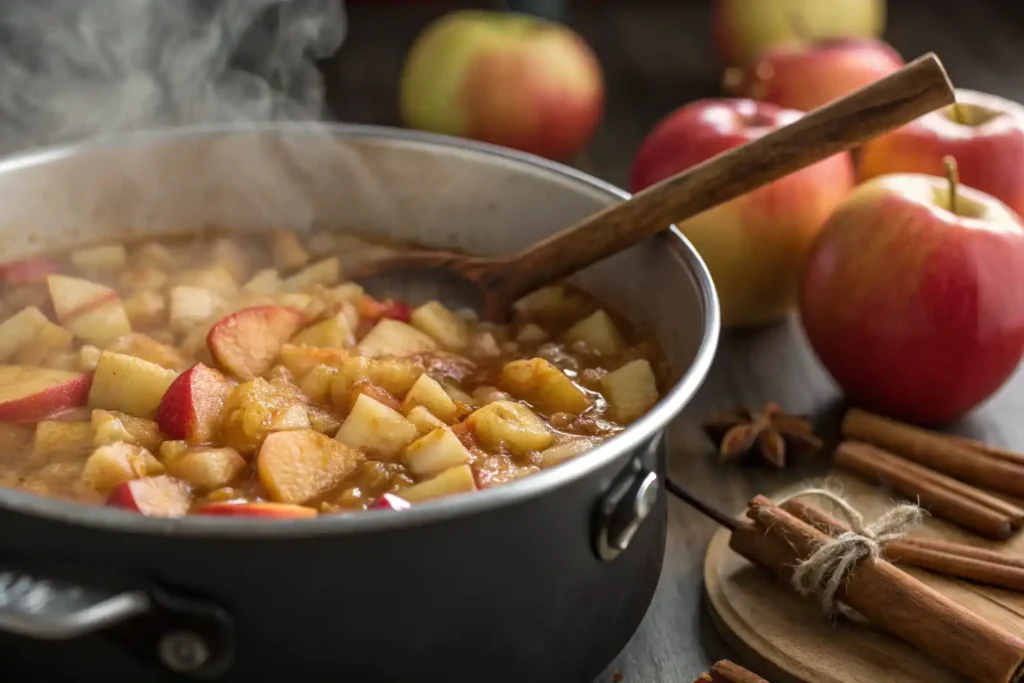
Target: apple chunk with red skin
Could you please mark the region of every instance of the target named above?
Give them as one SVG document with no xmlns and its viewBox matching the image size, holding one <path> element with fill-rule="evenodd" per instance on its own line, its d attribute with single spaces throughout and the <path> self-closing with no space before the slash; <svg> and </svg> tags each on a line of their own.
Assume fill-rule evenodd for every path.
<svg viewBox="0 0 1024 683">
<path fill-rule="evenodd" d="M 859 175 L 862 180 L 893 173 L 920 173 L 939 176 L 945 176 L 944 157 L 956 157 L 961 182 L 966 185 L 991 195 L 1006 204 L 1020 215 L 1024 216 L 1024 106 L 1009 100 L 980 92 L 958 89 L 956 93 L 957 104 L 926 115 L 909 124 L 867 143 L 861 150 Z"/>
<path fill-rule="evenodd" d="M 859 186 L 823 229 L 808 258 L 801 283 L 800 314 L 810 344 L 832 376 L 853 402 L 893 417 L 922 424 L 938 423 L 959 417 L 993 394 L 1017 368 L 1024 344 L 1024 228 L 1015 214 L 998 200 L 965 186 L 952 193 L 949 181 L 928 175 L 887 175 Z"/>
<path fill-rule="evenodd" d="M 781 46 L 770 49 L 747 66 L 727 69 L 724 79 L 725 89 L 730 95 L 760 100 L 803 111 L 810 111 L 874 82 L 900 68 L 904 63 L 902 58 L 891 46 L 880 40 L 837 39 L 805 44 Z"/>
<path fill-rule="evenodd" d="M 854 171 L 849 154 L 840 153 L 678 224 L 707 264 L 720 298 L 724 325 L 744 326 L 770 323 L 784 316 L 795 303 L 799 274 L 805 255 L 819 229 L 852 188 Z M 634 161 L 631 186 L 634 192 L 801 118 L 801 112 L 747 99 L 702 100 L 682 107 L 660 122 L 646 138 Z"/>
<path fill-rule="evenodd" d="M 123 483 L 112 490 L 106 501 L 107 505 L 137 512 L 148 516 L 179 517 L 187 514 L 191 503 L 191 497 L 187 487 L 181 482 L 169 477 L 162 475 L 131 480 Z"/>
<path fill-rule="evenodd" d="M 60 273 L 60 265 L 53 261 L 43 258 L 28 258 L 0 264 L 0 282 L 9 286 L 14 286 L 39 283 L 44 282 L 49 275 Z"/>
<path fill-rule="evenodd" d="M 158 406 L 155 418 L 162 431 L 172 439 L 183 440 L 193 444 L 209 443 L 214 439 L 225 399 L 232 386 L 232 382 L 219 372 L 201 363 L 197 363 L 175 379 L 168 388 Z"/>
<path fill-rule="evenodd" d="M 132 331 L 125 309 L 117 293 L 109 287 L 83 279 L 60 275 L 49 275 L 46 280 L 54 310 L 60 323 L 85 342 L 103 348 L 118 338 Z"/>
<path fill-rule="evenodd" d="M 232 516 L 271 519 L 292 519 L 317 517 L 317 511 L 313 508 L 294 504 L 267 502 L 247 502 L 241 503 L 219 502 L 205 505 L 196 510 L 196 514 L 220 516 Z"/>
<path fill-rule="evenodd" d="M 405 60 L 401 78 L 400 103 L 403 120 L 410 127 L 485 141 L 564 161 L 580 151 L 592 135 L 601 118 L 604 105 L 604 88 L 600 66 L 595 54 L 581 37 L 563 25 L 523 14 L 477 11 L 456 11 L 428 26 L 413 44 Z"/>
<path fill-rule="evenodd" d="M 0 421 L 37 421 L 63 410 L 85 405 L 89 394 L 91 379 L 89 375 L 73 372 L 39 367 L 6 365 L 0 365 Z"/>
<path fill-rule="evenodd" d="M 246 308 L 226 316 L 218 321 L 211 329 L 207 337 L 207 345 L 213 357 L 222 368 L 240 380 L 249 380 L 261 375 L 270 369 L 282 345 L 292 337 L 304 324 L 306 315 L 297 309 L 284 306 L 269 305 Z"/>
</svg>

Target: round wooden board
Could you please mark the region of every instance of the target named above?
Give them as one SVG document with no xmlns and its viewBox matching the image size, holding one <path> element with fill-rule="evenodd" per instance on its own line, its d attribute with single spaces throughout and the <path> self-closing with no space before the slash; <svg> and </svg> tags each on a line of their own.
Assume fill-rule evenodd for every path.
<svg viewBox="0 0 1024 683">
<path fill-rule="evenodd" d="M 779 580 L 756 567 L 728 548 L 729 532 L 723 529 L 714 536 L 707 551 L 704 567 L 705 590 L 712 619 L 722 636 L 739 652 L 741 661 L 773 683 L 860 683 L 880 681 L 891 683 L 959 683 L 962 679 L 940 667 L 911 646 L 878 629 L 841 618 L 824 617 L 816 601 L 801 599 Z M 915 577 L 1012 633 L 1024 633 L 1024 595 L 974 585 L 910 569 Z M 882 491 L 853 478 L 839 476 L 835 479 L 844 494 L 870 521 L 892 504 Z M 1024 555 L 1024 537 L 1001 545 L 987 543 L 933 518 L 915 534 L 947 538 Z M 810 498 L 806 502 L 831 510 L 828 505 Z M 772 497 L 781 498 L 787 491 Z"/>
</svg>

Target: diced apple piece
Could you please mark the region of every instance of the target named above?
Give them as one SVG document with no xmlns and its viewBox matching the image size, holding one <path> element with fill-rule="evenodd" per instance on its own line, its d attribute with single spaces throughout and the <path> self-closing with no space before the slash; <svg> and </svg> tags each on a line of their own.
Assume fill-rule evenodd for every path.
<svg viewBox="0 0 1024 683">
<path fill-rule="evenodd" d="M 586 311 L 588 303 L 584 296 L 561 285 L 553 285 L 538 289 L 515 302 L 513 306 L 515 311 L 530 318 L 553 319 L 559 320 L 574 319 Z"/>
<path fill-rule="evenodd" d="M 408 415 L 415 406 L 423 406 L 436 417 L 447 423 L 453 422 L 458 418 L 460 411 L 456 404 L 439 383 L 428 375 L 424 373 L 419 377 L 406 395 L 402 405 L 402 412 Z"/>
<path fill-rule="evenodd" d="M 340 261 L 338 257 L 329 257 L 307 266 L 297 273 L 285 279 L 281 285 L 284 292 L 299 292 L 316 285 L 331 287 L 337 284 L 341 277 Z"/>
<path fill-rule="evenodd" d="M 143 290 L 136 292 L 123 301 L 123 306 L 132 328 L 143 329 L 150 328 L 158 325 L 163 321 L 166 310 L 165 296 L 155 291 Z"/>
<path fill-rule="evenodd" d="M 167 473 L 184 481 L 198 489 L 207 491 L 227 486 L 241 475 L 248 465 L 245 460 L 235 449 L 224 447 L 219 448 L 207 447 L 192 447 L 176 452 L 161 450 Z"/>
<path fill-rule="evenodd" d="M 658 401 L 659 397 L 656 378 L 649 362 L 644 359 L 637 359 L 630 362 L 603 377 L 600 381 L 601 390 L 608 402 L 611 414 L 618 422 L 627 423 L 640 417 Z"/>
<path fill-rule="evenodd" d="M 274 433 L 267 437 L 260 449 L 257 459 L 257 470 L 260 481 L 273 501 L 296 504 L 307 502 L 335 487 L 355 470 L 366 458 L 361 452 L 320 433 L 309 430 Z"/>
<path fill-rule="evenodd" d="M 284 343 L 295 334 L 304 321 L 305 315 L 297 309 L 280 306 L 264 306 L 243 309 L 220 319 L 211 329 L 207 337 L 207 344 L 211 353 L 218 364 L 235 377 L 245 380 L 254 378 L 269 370 Z"/>
<path fill-rule="evenodd" d="M 97 409 L 92 411 L 91 421 L 94 432 L 94 444 L 98 446 L 107 445 L 120 441 L 138 444 L 151 451 L 157 450 L 166 438 L 155 421 L 131 416 L 126 414 Z"/>
<path fill-rule="evenodd" d="M 85 404 L 90 390 L 90 376 L 81 373 L 30 366 L 0 365 L 0 421 L 36 421 L 63 410 Z"/>
<path fill-rule="evenodd" d="M 362 298 L 365 294 L 365 289 L 357 283 L 353 282 L 346 282 L 330 288 L 326 288 L 318 292 L 318 296 L 331 306 L 339 306 L 344 303 L 350 305 L 351 311 L 356 317 L 355 321 L 350 317 L 349 321 L 354 325 L 358 323 L 358 311 L 354 304 Z"/>
<path fill-rule="evenodd" d="M 174 285 L 186 285 L 208 290 L 222 299 L 229 300 L 236 296 L 239 290 L 239 285 L 230 269 L 223 264 L 219 263 L 207 267 L 187 270 L 178 274 L 173 280 Z"/>
<path fill-rule="evenodd" d="M 303 393 L 314 402 L 323 404 L 331 400 L 332 386 L 338 375 L 339 369 L 325 365 L 315 365 L 303 374 L 296 380 L 296 384 Z"/>
<path fill-rule="evenodd" d="M 322 315 L 326 309 L 326 304 L 321 300 L 307 293 L 297 292 L 286 292 L 274 296 L 273 304 L 297 309 L 305 315 L 305 320 L 310 320 L 315 319 Z"/>
<path fill-rule="evenodd" d="M 170 249 L 162 243 L 150 242 L 141 245 L 133 250 L 131 257 L 132 263 L 147 267 L 157 268 L 162 270 L 169 271 L 180 267 L 178 260 Z"/>
<path fill-rule="evenodd" d="M 49 275 L 60 273 L 60 266 L 56 262 L 43 258 L 29 258 L 0 264 L 0 282 L 10 287 L 40 283 L 45 281 Z"/>
<path fill-rule="evenodd" d="M 467 405 L 472 405 L 474 401 L 473 397 L 462 389 L 454 384 L 450 383 L 442 383 L 442 386 L 446 392 L 453 401 Z"/>
<path fill-rule="evenodd" d="M 532 450 L 541 450 L 552 444 L 554 438 L 541 418 L 523 404 L 511 401 L 497 401 L 480 408 L 469 415 L 466 421 L 482 445 L 491 451 L 498 451 L 505 449 L 515 454 L 523 454 Z"/>
<path fill-rule="evenodd" d="M 207 289 L 188 285 L 178 285 L 170 289 L 168 294 L 169 306 L 169 323 L 172 329 L 178 332 L 184 332 L 190 329 L 195 325 L 209 319 L 222 311 L 223 303 L 221 299 L 211 291 Z"/>
<path fill-rule="evenodd" d="M 213 245 L 211 251 L 213 259 L 230 274 L 236 283 L 244 281 L 248 274 L 249 268 L 249 256 L 237 238 L 224 237 L 216 240 Z"/>
<path fill-rule="evenodd" d="M 398 412 L 366 395 L 359 396 L 337 434 L 336 439 L 346 445 L 383 458 L 392 458 L 417 437 L 416 427 Z"/>
<path fill-rule="evenodd" d="M 167 344 L 160 342 L 147 334 L 133 332 L 120 337 L 108 346 L 106 350 L 112 352 L 132 356 L 171 370 L 180 370 L 188 366 L 188 361 L 179 350 Z"/>
<path fill-rule="evenodd" d="M 447 427 L 436 429 L 412 442 L 404 450 L 404 459 L 412 473 L 420 478 L 430 477 L 452 467 L 471 462 L 472 456 L 456 435 Z"/>
<path fill-rule="evenodd" d="M 107 351 L 103 351 L 100 356 L 88 395 L 88 407 L 119 411 L 136 417 L 153 418 L 162 398 L 177 376 L 176 372 L 133 356 Z"/>
<path fill-rule="evenodd" d="M 550 414 L 561 412 L 576 414 L 582 413 L 592 404 L 584 391 L 579 387 L 556 366 L 541 357 L 527 360 L 518 360 L 507 363 L 503 368 L 501 377 L 503 388 L 519 399 L 529 402 L 542 412 Z"/>
<path fill-rule="evenodd" d="M 272 268 L 268 268 L 259 271 L 247 282 L 242 287 L 242 291 L 247 294 L 260 295 L 271 295 L 276 294 L 281 291 L 281 279 L 278 271 Z"/>
<path fill-rule="evenodd" d="M 298 345 L 324 348 L 341 349 L 355 345 L 355 334 L 343 312 L 339 313 L 302 330 L 293 338 L 292 343 Z"/>
<path fill-rule="evenodd" d="M 199 362 L 184 372 L 172 382 L 160 400 L 156 413 L 156 421 L 162 431 L 173 439 L 183 440 L 193 444 L 208 443 L 214 439 L 219 425 L 221 411 L 231 387 L 231 382 L 219 372 Z"/>
<path fill-rule="evenodd" d="M 78 369 L 82 372 L 93 372 L 97 365 L 101 354 L 101 350 L 94 346 L 90 345 L 84 345 L 79 349 L 78 356 Z"/>
<path fill-rule="evenodd" d="M 123 270 L 118 278 L 119 288 L 124 291 L 153 294 L 160 290 L 168 283 L 169 275 L 163 270 L 152 267 L 136 266 L 127 270 Z"/>
<path fill-rule="evenodd" d="M 385 493 L 378 498 L 373 504 L 369 506 L 372 509 L 404 510 L 412 507 L 411 503 L 396 494 L 390 493 Z"/>
<path fill-rule="evenodd" d="M 625 347 L 625 342 L 615 323 L 606 311 L 600 309 L 578 322 L 565 332 L 563 339 L 569 343 L 580 342 L 590 351 L 602 355 L 609 355 L 620 353 Z"/>
<path fill-rule="evenodd" d="M 283 344 L 278 355 L 277 362 L 297 376 L 302 376 L 316 366 L 326 366 L 341 370 L 350 356 L 348 352 L 341 349 L 331 349 L 301 346 L 293 344 Z"/>
<path fill-rule="evenodd" d="M 48 288 L 54 309 L 59 321 L 84 342 L 103 347 L 122 335 L 132 331 L 127 315 L 120 299 L 115 291 L 109 287 L 82 279 L 60 275 L 50 275 L 47 279 Z"/>
<path fill-rule="evenodd" d="M 94 431 L 91 422 L 45 420 L 39 422 L 36 426 L 33 447 L 33 460 L 38 463 L 65 461 L 77 460 L 94 449 L 93 439 Z"/>
<path fill-rule="evenodd" d="M 72 333 L 64 328 L 51 322 L 47 321 L 37 329 L 35 337 L 30 344 L 23 347 L 15 356 L 16 363 L 20 365 L 58 367 L 63 354 L 71 350 L 73 339 Z M 69 370 L 75 368 L 76 364 L 72 362 L 66 364 Z"/>
<path fill-rule="evenodd" d="M 0 362 L 6 361 L 13 357 L 16 353 L 31 343 L 40 329 L 45 325 L 51 324 L 45 315 L 35 306 L 27 306 L 7 319 L 0 323 Z"/>
<path fill-rule="evenodd" d="M 271 237 L 271 250 L 276 268 L 287 271 L 302 267 L 308 263 L 311 257 L 295 233 L 279 230 L 273 233 Z"/>
<path fill-rule="evenodd" d="M 127 263 L 127 251 L 123 244 L 111 244 L 71 251 L 69 258 L 72 264 L 79 270 L 98 275 L 113 274 L 125 267 Z"/>
<path fill-rule="evenodd" d="M 306 406 L 299 404 L 294 404 L 273 413 L 270 420 L 267 425 L 268 431 L 278 432 L 283 431 L 306 430 L 312 429 Z"/>
<path fill-rule="evenodd" d="M 207 504 L 196 510 L 194 514 L 221 516 L 233 516 L 281 520 L 317 517 L 317 509 L 305 506 L 284 503 L 262 502 L 217 502 Z"/>
<path fill-rule="evenodd" d="M 407 419 L 416 426 L 418 436 L 422 436 L 438 428 L 445 427 L 446 423 L 434 415 L 423 405 L 416 405 L 405 415 Z"/>
<path fill-rule="evenodd" d="M 220 429 L 221 443 L 234 448 L 246 456 L 255 452 L 272 429 L 276 416 L 281 415 L 297 404 L 303 405 L 305 398 L 298 389 L 289 383 L 277 380 L 270 381 L 260 378 L 255 379 L 242 383 L 232 389 L 224 404 Z"/>
<path fill-rule="evenodd" d="M 434 477 L 401 490 L 401 496 L 410 503 L 415 503 L 456 494 L 471 492 L 477 490 L 472 470 L 469 465 L 464 464 L 447 469 Z"/>
<path fill-rule="evenodd" d="M 393 410 L 397 411 L 401 411 L 401 404 L 397 399 L 383 388 L 369 382 L 361 381 L 352 386 L 349 392 L 349 397 L 343 406 L 338 406 L 349 410 L 356 402 L 361 395 L 366 395 Z"/>
<path fill-rule="evenodd" d="M 447 308 L 437 301 L 431 301 L 413 310 L 411 314 L 411 322 L 413 326 L 430 336 L 448 351 L 460 351 L 466 347 L 469 339 L 469 334 L 466 322 L 457 316 Z"/>
<path fill-rule="evenodd" d="M 600 443 L 601 439 L 594 437 L 573 437 L 549 447 L 540 452 L 539 457 L 543 466 L 551 466 L 559 463 L 565 460 L 578 456 L 590 450 Z"/>
<path fill-rule="evenodd" d="M 549 335 L 545 329 L 534 323 L 527 323 L 519 329 L 515 340 L 521 344 L 538 344 L 546 342 L 549 338 Z"/>
<path fill-rule="evenodd" d="M 340 428 L 342 422 L 331 410 L 317 406 L 307 406 L 307 412 L 311 427 L 314 431 L 332 436 L 335 435 Z"/>
<path fill-rule="evenodd" d="M 148 516 L 169 517 L 181 517 L 188 513 L 191 502 L 191 496 L 188 489 L 183 483 L 169 477 L 161 475 L 127 481 L 115 487 L 106 500 L 108 506 L 126 509 Z"/>
<path fill-rule="evenodd" d="M 102 491 L 112 489 L 130 480 L 164 473 L 164 467 L 148 450 L 139 445 L 120 442 L 96 448 L 86 461 L 81 476 L 82 482 L 94 489 Z"/>
<path fill-rule="evenodd" d="M 391 318 L 384 318 L 379 321 L 359 343 L 356 348 L 360 355 L 372 358 L 387 356 L 405 357 L 436 350 L 437 345 L 432 338 L 408 324 Z"/>
<path fill-rule="evenodd" d="M 404 397 L 424 371 L 422 365 L 412 359 L 406 358 L 382 358 L 374 359 L 357 356 L 352 356 L 343 361 L 339 374 L 332 387 L 332 395 L 335 405 L 343 408 L 347 407 L 351 389 L 357 383 L 366 382 L 379 386 L 395 397 Z"/>
</svg>

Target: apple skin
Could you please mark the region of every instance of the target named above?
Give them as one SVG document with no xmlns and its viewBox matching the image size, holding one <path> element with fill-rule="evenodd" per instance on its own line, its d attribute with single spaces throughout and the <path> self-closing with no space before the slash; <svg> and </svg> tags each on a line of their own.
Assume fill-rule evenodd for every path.
<svg viewBox="0 0 1024 683">
<path fill-rule="evenodd" d="M 1 365 L 0 373 L 0 421 L 10 422 L 23 421 L 37 421 L 59 412 L 87 404 L 92 379 L 91 375 L 34 367 Z"/>
<path fill-rule="evenodd" d="M 501 145 L 561 161 L 569 159 L 582 149 L 600 122 L 604 106 L 604 87 L 600 66 L 594 53 L 582 38 L 564 26 L 535 17 L 518 14 L 469 10 L 453 12 L 427 27 L 413 45 L 406 58 L 401 78 L 400 103 L 403 120 L 412 128 L 465 137 Z"/>
<path fill-rule="evenodd" d="M 956 159 L 961 182 L 992 195 L 1024 217 L 1024 105 L 1002 98 L 974 91 L 958 89 L 955 96 L 967 118 L 978 108 L 999 114 L 978 125 L 967 125 L 951 120 L 951 108 L 933 112 L 886 135 L 869 142 L 862 148 L 858 175 L 864 180 L 890 173 L 921 173 L 940 176 L 945 174 L 943 159 L 948 154 Z"/>
<path fill-rule="evenodd" d="M 196 510 L 195 514 L 207 515 L 275 519 L 292 519 L 317 517 L 317 509 L 299 505 L 269 502 L 218 502 L 207 504 Z"/>
<path fill-rule="evenodd" d="M 219 372 L 201 363 L 197 363 L 177 377 L 168 388 L 161 400 L 156 412 L 155 419 L 163 433 L 173 439 L 184 440 L 192 444 L 208 443 L 212 441 L 219 423 L 220 413 L 225 399 L 232 386 L 231 382 Z"/>
<path fill-rule="evenodd" d="M 949 185 L 946 179 L 917 174 L 899 174 L 880 177 L 858 187 L 823 228 L 808 257 L 801 282 L 800 315 L 807 338 L 826 369 L 854 403 L 900 420 L 931 425 L 961 417 L 995 392 L 1017 368 L 1024 345 L 1024 261 L 1024 225 L 1007 206 L 983 193 L 960 185 L 958 191 L 960 216 L 948 210 Z"/>
<path fill-rule="evenodd" d="M 800 271 L 806 253 L 820 228 L 853 187 L 854 171 L 850 155 L 844 152 L 803 169 L 752 192 L 677 224 L 706 262 L 718 291 L 724 326 L 736 327 L 766 324 L 784 317 L 795 304 Z M 747 99 L 702 100 L 681 107 L 659 123 L 646 138 L 634 161 L 631 185 L 634 192 L 802 117 L 801 112 Z"/>
<path fill-rule="evenodd" d="M 732 0 L 716 0 L 713 9 L 713 31 L 716 50 L 722 63 L 735 66 L 747 64 L 770 47 L 810 41 L 825 38 L 876 38 L 882 35 L 886 20 L 886 0 Z"/>
<path fill-rule="evenodd" d="M 734 67 L 726 71 L 724 85 L 729 95 L 760 100 L 803 111 L 810 111 L 872 83 L 902 67 L 905 61 L 892 47 L 880 40 L 866 39 L 829 39 L 805 45 L 787 45 L 770 49 L 746 67 Z"/>
</svg>

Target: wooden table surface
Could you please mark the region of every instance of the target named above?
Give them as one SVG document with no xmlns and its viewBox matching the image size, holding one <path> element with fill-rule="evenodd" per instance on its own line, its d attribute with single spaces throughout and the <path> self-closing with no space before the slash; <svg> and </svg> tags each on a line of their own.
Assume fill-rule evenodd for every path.
<svg viewBox="0 0 1024 683">
<path fill-rule="evenodd" d="M 688 101 L 717 94 L 719 72 L 710 50 L 707 2 L 589 3 L 575 11 L 568 21 L 592 43 L 605 68 L 608 91 L 605 123 L 575 165 L 617 185 L 626 186 L 631 159 L 646 131 L 665 114 Z M 794 321 L 761 330 L 724 335 L 714 366 L 699 395 L 671 429 L 670 472 L 718 505 L 738 511 L 752 495 L 824 473 L 829 464 L 821 459 L 784 472 L 718 466 L 699 425 L 710 412 L 742 405 L 755 408 L 769 400 L 780 401 L 787 410 L 813 414 L 823 435 L 833 433 L 842 407 L 840 396 L 808 350 Z M 669 538 L 664 572 L 652 607 L 634 638 L 598 681 L 609 683 L 620 673 L 626 683 L 684 683 L 692 680 L 714 660 L 735 656 L 715 632 L 703 608 L 701 571 L 704 550 L 716 527 L 678 501 L 671 501 Z M 942 57 L 956 85 L 1024 100 L 1024 21 L 1012 3 L 940 0 L 892 0 L 887 38 L 908 59 L 930 50 Z M 349 9 L 350 34 L 338 57 L 324 66 L 329 80 L 328 97 L 338 119 L 398 126 L 396 90 L 402 56 L 419 29 L 444 10 L 436 7 L 359 7 Z M 1020 374 L 994 398 L 952 429 L 996 443 L 1024 447 L 1024 378 Z"/>
</svg>

